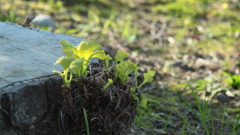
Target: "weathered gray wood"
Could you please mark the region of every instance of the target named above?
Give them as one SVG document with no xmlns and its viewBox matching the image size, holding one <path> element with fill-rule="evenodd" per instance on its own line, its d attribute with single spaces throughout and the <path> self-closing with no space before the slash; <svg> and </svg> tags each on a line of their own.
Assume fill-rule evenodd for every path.
<svg viewBox="0 0 240 135">
<path fill-rule="evenodd" d="M 61 96 L 56 97 L 56 95 L 61 95 L 61 87 L 62 83 L 60 75 L 52 75 L 52 70 L 62 70 L 60 65 L 53 65 L 56 60 L 63 55 L 60 40 L 67 40 L 77 46 L 83 39 L 76 37 L 53 33 L 48 31 L 43 31 L 33 28 L 22 27 L 21 25 L 11 24 L 13 23 L 0 22 L 0 135 L 31 134 L 29 135 L 38 134 L 50 134 L 49 130 L 46 126 L 50 126 L 48 120 L 52 119 L 52 113 L 56 113 L 58 112 L 53 112 L 57 106 L 61 104 L 58 100 Z"/>
<path fill-rule="evenodd" d="M 61 40 L 66 40 L 70 42 L 75 45 L 78 45 L 83 39 L 66 35 L 53 33 L 48 31 L 42 31 L 37 29 L 25 27 L 18 25 L 10 23 L 6 23 L 0 22 L 0 74 L 1 72 L 0 79 L 0 88 L 4 86 L 20 80 L 30 79 L 43 76 L 52 74 L 52 70 L 56 69 L 61 70 L 60 65 L 55 66 L 53 65 L 56 60 L 63 55 L 61 45 L 59 42 Z"/>
</svg>

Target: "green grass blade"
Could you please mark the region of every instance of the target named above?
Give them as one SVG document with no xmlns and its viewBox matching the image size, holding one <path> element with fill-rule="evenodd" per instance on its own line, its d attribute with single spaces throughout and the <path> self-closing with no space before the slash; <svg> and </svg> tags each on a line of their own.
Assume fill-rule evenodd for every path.
<svg viewBox="0 0 240 135">
<path fill-rule="evenodd" d="M 86 112 L 85 108 L 83 108 L 84 116 L 86 128 L 87 132 L 87 135 L 90 135 L 89 125 Z"/>
<path fill-rule="evenodd" d="M 236 131 L 236 127 L 237 127 L 240 119 L 240 115 L 239 115 L 237 120 L 234 125 L 234 126 L 231 131 L 230 135 L 234 135 L 235 131 Z"/>
<path fill-rule="evenodd" d="M 200 115 L 200 119 L 205 129 L 207 135 L 210 135 L 208 127 L 206 121 L 206 116 L 205 118 L 206 114 L 206 110 L 207 112 L 206 105 L 208 103 L 204 102 L 204 104 L 203 109 L 201 106 L 198 98 L 196 94 L 193 89 L 189 83 L 187 83 L 192 92 L 192 96 L 193 95 L 199 111 L 201 116 Z"/>
</svg>

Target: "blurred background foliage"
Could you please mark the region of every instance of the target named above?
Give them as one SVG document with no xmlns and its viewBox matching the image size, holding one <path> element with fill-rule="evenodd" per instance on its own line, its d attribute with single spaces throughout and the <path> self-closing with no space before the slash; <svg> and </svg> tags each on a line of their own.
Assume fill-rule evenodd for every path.
<svg viewBox="0 0 240 135">
<path fill-rule="evenodd" d="M 46 14 L 51 15 L 58 28 L 53 32 L 89 39 L 95 39 L 101 43 L 111 55 L 115 55 L 116 50 L 124 50 L 131 54 L 131 58 L 138 62 L 142 70 L 151 69 L 158 71 L 154 82 L 141 90 L 149 101 L 149 107 L 145 110 L 139 110 L 141 116 L 137 120 L 137 125 L 147 128 L 154 126 L 153 119 L 161 119 L 173 121 L 170 115 L 178 115 L 180 120 L 174 124 L 187 126 L 190 134 L 195 130 L 191 125 L 192 119 L 183 119 L 182 115 L 173 112 L 186 105 L 184 101 L 186 100 L 194 106 L 195 102 L 190 96 L 191 90 L 185 86 L 186 82 L 190 82 L 192 86 L 197 92 L 199 99 L 210 101 L 215 104 L 215 95 L 224 94 L 234 101 L 229 108 L 230 114 L 234 116 L 231 120 L 236 120 L 237 113 L 240 109 L 239 93 L 240 45 L 240 4 L 239 0 L 147 0 L 47 0 L 0 0 L 0 21 L 7 21 L 19 24 L 23 24 L 25 17 L 40 14 Z M 164 133 L 167 129 L 168 123 L 164 123 L 160 130 L 158 129 L 150 130 L 159 133 Z M 223 112 L 221 107 L 212 105 L 212 113 Z M 224 114 L 214 115 L 217 119 L 221 119 L 228 112 L 224 112 Z M 234 96 L 230 97 L 226 91 L 231 92 Z M 183 126 L 179 130 L 183 132 Z M 45 27 L 41 29 L 47 30 Z"/>
</svg>

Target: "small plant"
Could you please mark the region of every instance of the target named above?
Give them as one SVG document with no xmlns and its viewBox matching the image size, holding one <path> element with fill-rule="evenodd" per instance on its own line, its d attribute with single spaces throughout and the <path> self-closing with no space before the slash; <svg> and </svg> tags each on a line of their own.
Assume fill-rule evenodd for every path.
<svg viewBox="0 0 240 135">
<path fill-rule="evenodd" d="M 54 65 L 57 64 L 61 64 L 61 65 L 63 69 L 63 73 L 59 71 L 54 70 L 53 72 L 61 75 L 65 86 L 70 88 L 70 84 L 72 80 L 72 73 L 74 73 L 77 79 L 78 78 L 82 78 L 86 77 L 88 72 L 87 70 L 87 66 L 91 58 L 97 58 L 101 60 L 104 60 L 106 68 L 106 71 L 109 71 L 109 62 L 112 58 L 108 55 L 105 54 L 104 50 L 98 50 L 101 49 L 101 45 L 96 41 L 92 39 L 90 40 L 85 40 L 75 47 L 70 43 L 66 41 L 59 41 L 62 45 L 63 49 L 63 52 L 67 55 L 60 58 L 56 61 Z M 129 56 L 129 54 L 123 51 L 118 51 L 118 52 L 115 57 L 115 61 L 116 63 L 115 68 L 116 74 L 115 78 L 119 78 L 121 82 L 123 85 L 127 83 L 129 78 L 128 76 L 133 72 L 139 70 L 138 63 L 132 63 L 130 60 L 126 61 L 123 60 Z M 154 76 L 156 72 L 148 69 L 147 73 L 144 73 L 144 81 L 138 86 L 140 87 L 146 83 L 150 82 L 154 79 L 152 77 Z M 68 71 L 70 74 L 70 76 L 68 76 Z M 138 76 L 137 74 L 134 75 Z"/>
<path fill-rule="evenodd" d="M 229 73 L 225 72 L 223 74 L 228 77 L 224 79 L 225 82 L 234 89 L 240 89 L 240 75 L 233 75 Z"/>
<path fill-rule="evenodd" d="M 102 92 L 103 91 L 113 83 L 113 80 L 112 79 L 108 79 L 108 83 L 103 87 L 105 88 L 102 88 Z"/>
<path fill-rule="evenodd" d="M 144 81 L 138 86 L 141 87 L 145 84 L 149 82 L 152 82 L 153 80 L 153 76 L 155 75 L 156 71 L 148 70 L 146 71 L 148 72 L 143 74 L 144 78 Z"/>
<path fill-rule="evenodd" d="M 64 86 L 63 95 L 65 100 L 65 104 L 68 111 L 67 112 L 78 127 L 84 127 L 80 125 L 82 118 L 80 116 L 82 112 L 79 109 L 83 108 L 84 112 L 84 117 L 87 128 L 87 134 L 89 134 L 89 128 L 93 127 L 90 132 L 95 133 L 111 134 L 117 132 L 117 130 L 126 131 L 134 120 L 137 113 L 138 108 L 145 108 L 147 104 L 147 100 L 141 97 L 139 89 L 145 84 L 152 81 L 156 72 L 151 70 L 147 70 L 147 73 L 143 73 L 144 80 L 139 86 L 137 79 L 140 74 L 138 71 L 139 70 L 138 63 L 134 63 L 129 60 L 124 60 L 130 55 L 123 51 L 118 51 L 114 59 L 114 63 L 109 61 L 113 59 L 110 56 L 105 54 L 104 50 L 101 50 L 102 46 L 95 40 L 91 39 L 92 40 L 83 40 L 77 47 L 66 41 L 59 41 L 62 45 L 63 51 L 66 55 L 58 59 L 54 64 L 61 64 L 64 72 L 56 71 L 52 71 L 62 76 Z M 92 58 L 96 58 L 100 60 L 97 67 L 91 66 L 91 71 L 89 65 L 91 65 L 90 61 Z M 92 126 L 90 124 L 96 124 L 96 122 L 92 121 L 87 122 L 86 110 L 89 114 L 88 119 L 100 121 L 104 125 Z M 119 130 L 119 124 L 125 124 L 125 128 Z M 114 123 L 116 125 L 112 125 L 107 122 Z M 129 112 L 122 112 L 123 109 Z M 101 128 L 101 132 L 99 132 L 99 128 Z M 86 101 L 83 103 L 79 101 Z"/>
<path fill-rule="evenodd" d="M 102 47 L 101 46 L 97 41 L 93 40 L 85 40 L 75 47 L 71 43 L 61 40 L 63 41 L 60 41 L 61 45 L 62 43 L 63 51 L 66 55 L 58 59 L 55 63 L 56 64 L 61 64 L 63 68 L 64 72 L 62 73 L 59 71 L 52 71 L 61 75 L 65 86 L 70 88 L 70 84 L 72 79 L 72 71 L 75 75 L 77 79 L 78 78 L 79 79 L 87 76 L 87 64 L 88 64 L 90 59 L 93 58 L 97 58 L 102 60 L 105 59 L 109 59 L 103 50 L 99 50 L 95 51 L 96 49 L 100 49 Z M 68 71 L 70 72 L 70 76 L 68 78 Z"/>
<path fill-rule="evenodd" d="M 128 81 L 130 73 L 134 72 L 135 71 L 139 70 L 139 67 L 136 65 L 139 63 L 132 63 L 129 59 L 128 61 L 124 61 L 122 60 L 128 56 L 129 55 L 125 52 L 121 51 L 119 51 L 116 56 L 115 59 L 116 63 L 120 62 L 118 65 L 117 63 L 115 67 L 116 75 L 115 77 L 120 79 L 121 84 L 125 85 Z"/>
</svg>

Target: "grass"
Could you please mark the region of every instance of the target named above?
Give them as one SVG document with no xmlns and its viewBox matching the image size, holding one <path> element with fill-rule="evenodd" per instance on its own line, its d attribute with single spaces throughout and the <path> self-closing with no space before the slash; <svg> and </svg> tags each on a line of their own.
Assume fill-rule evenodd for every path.
<svg viewBox="0 0 240 135">
<path fill-rule="evenodd" d="M 230 134 L 231 135 L 236 134 L 236 129 L 239 124 L 240 116 L 239 116 L 237 120 L 234 125 L 234 126 L 231 131 Z"/>
<path fill-rule="evenodd" d="M 155 81 L 142 89 L 144 97 L 149 100 L 148 107 L 139 111 L 139 116 L 136 120 L 136 125 L 145 132 L 151 134 L 240 134 L 239 121 L 239 83 L 239 65 L 240 35 L 239 12 L 240 4 L 231 2 L 226 0 L 201 0 L 197 1 L 185 0 L 156 0 L 130 1 L 122 0 L 112 1 L 108 0 L 70 1 L 66 2 L 58 1 L 54 5 L 54 0 L 25 1 L 13 0 L 13 4 L 0 0 L 0 21 L 8 21 L 20 24 L 26 16 L 38 13 L 53 14 L 58 29 L 53 32 L 76 36 L 89 39 L 93 38 L 100 42 L 110 54 L 119 49 L 128 51 L 131 55 L 131 58 L 139 62 L 142 71 L 149 69 L 153 69 L 157 71 Z M 221 93 L 228 96 L 229 100 L 229 104 L 220 103 L 215 97 Z M 158 120 L 165 121 L 164 125 L 153 124 L 152 120 Z M 177 127 L 173 128 L 167 125 L 168 121 L 172 123 Z M 191 87 L 185 85 L 188 81 Z"/>
<path fill-rule="evenodd" d="M 193 89 L 188 82 L 188 85 L 190 88 L 192 92 L 192 94 L 194 97 L 194 99 L 196 102 L 197 107 L 199 112 L 200 112 L 200 116 L 198 116 L 198 120 L 199 118 L 202 123 L 204 127 L 205 131 L 207 135 L 211 135 L 210 134 L 207 123 L 206 118 L 207 120 L 207 106 L 208 104 L 205 100 L 202 107 L 199 100 L 199 99 Z M 187 105 L 194 113 L 194 108 L 193 110 L 189 104 Z M 186 104 L 188 103 L 186 102 L 185 102 Z M 196 116 L 196 111 L 195 114 Z"/>
<path fill-rule="evenodd" d="M 88 122 L 87 115 L 85 108 L 83 108 L 83 111 L 85 123 L 86 127 L 87 135 L 90 135 L 90 131 Z"/>
</svg>

